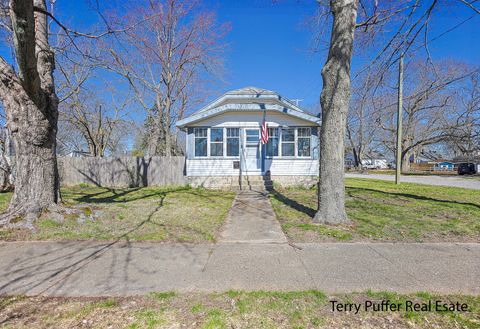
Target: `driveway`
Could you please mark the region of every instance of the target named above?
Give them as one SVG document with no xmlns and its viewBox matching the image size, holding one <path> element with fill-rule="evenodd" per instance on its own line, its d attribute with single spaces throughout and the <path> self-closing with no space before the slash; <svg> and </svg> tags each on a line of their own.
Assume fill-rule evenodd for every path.
<svg viewBox="0 0 480 329">
<path fill-rule="evenodd" d="M 401 175 L 401 182 L 424 184 L 429 185 L 446 186 L 480 190 L 480 177 L 476 176 L 464 176 L 460 177 L 427 175 L 423 176 L 418 175 Z M 395 175 L 380 174 L 370 173 L 346 173 L 344 177 L 357 178 L 363 178 L 376 179 L 390 181 L 395 181 Z"/>
</svg>

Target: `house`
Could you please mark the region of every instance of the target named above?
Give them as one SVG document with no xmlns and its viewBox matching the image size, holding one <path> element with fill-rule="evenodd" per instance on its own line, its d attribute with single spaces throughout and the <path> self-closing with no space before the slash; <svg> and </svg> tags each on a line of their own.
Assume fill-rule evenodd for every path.
<svg viewBox="0 0 480 329">
<path fill-rule="evenodd" d="M 438 163 L 434 165 L 434 171 L 453 171 L 455 167 L 455 165 L 453 162 L 447 161 L 443 161 Z"/>
<path fill-rule="evenodd" d="M 213 187 L 238 184 L 243 178 L 267 177 L 283 185 L 316 183 L 318 175 L 319 141 L 318 136 L 320 119 L 302 109 L 276 92 L 253 87 L 248 87 L 228 92 L 189 116 L 177 122 L 177 127 L 186 132 L 186 173 L 192 186 Z M 265 119 L 268 133 L 268 143 L 263 144 L 261 140 L 262 123 Z"/>
<path fill-rule="evenodd" d="M 367 169 L 387 169 L 389 168 L 388 161 L 384 158 L 368 158 L 361 161 L 362 164 L 362 168 Z"/>
<path fill-rule="evenodd" d="M 363 156 L 363 158 L 361 161 L 361 169 L 385 169 L 389 168 L 388 160 L 381 154 L 376 152 L 369 152 Z M 345 161 L 345 168 L 348 170 L 354 168 L 356 164 L 355 161 L 355 157 L 353 153 L 346 153 L 344 161 Z"/>
</svg>

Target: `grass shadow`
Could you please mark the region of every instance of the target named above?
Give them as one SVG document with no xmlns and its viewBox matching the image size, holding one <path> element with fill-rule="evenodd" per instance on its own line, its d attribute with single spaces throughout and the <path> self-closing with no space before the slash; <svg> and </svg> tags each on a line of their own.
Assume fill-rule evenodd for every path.
<svg viewBox="0 0 480 329">
<path fill-rule="evenodd" d="M 119 203 L 136 201 L 156 196 L 161 197 L 165 196 L 170 193 L 191 190 L 191 188 L 187 186 L 182 187 L 174 188 L 168 190 L 164 189 L 160 189 L 157 191 L 153 191 L 150 193 L 144 194 L 138 193 L 138 196 L 133 196 L 131 195 L 145 188 L 141 187 L 125 189 L 101 188 L 105 190 L 89 193 L 86 191 L 82 191 L 83 196 L 79 197 L 72 196 L 72 200 L 82 203 L 100 204 L 98 203 Z M 101 197 L 101 195 L 107 193 L 112 194 Z"/>
<path fill-rule="evenodd" d="M 316 210 L 300 203 L 293 199 L 288 198 L 288 197 L 281 193 L 277 190 L 273 189 L 270 193 L 272 194 L 275 199 L 292 208 L 293 209 L 303 213 L 307 215 L 312 218 L 315 216 Z"/>
<path fill-rule="evenodd" d="M 472 207 L 475 208 L 480 209 L 480 204 L 473 203 L 469 202 L 463 202 L 447 200 L 439 199 L 415 194 L 400 192 L 388 192 L 376 189 L 369 188 L 347 187 L 346 190 L 347 195 L 353 198 L 357 197 L 352 193 L 358 192 L 365 191 L 384 194 L 385 195 L 394 196 L 423 201 L 440 203 L 449 204 L 453 204 Z"/>
<path fill-rule="evenodd" d="M 350 197 L 354 199 L 359 197 L 355 193 L 367 192 L 380 193 L 384 195 L 399 197 L 416 200 L 439 203 L 472 207 L 473 208 L 480 209 L 480 204 L 469 202 L 465 202 L 446 200 L 425 196 L 410 193 L 398 192 L 388 192 L 377 189 L 369 188 L 350 187 L 346 187 L 346 194 Z M 313 218 L 316 212 L 316 210 L 298 202 L 297 200 L 289 198 L 289 197 L 279 191 L 274 189 L 271 193 L 275 199 L 279 201 L 293 209 L 305 214 L 310 217 Z"/>
</svg>

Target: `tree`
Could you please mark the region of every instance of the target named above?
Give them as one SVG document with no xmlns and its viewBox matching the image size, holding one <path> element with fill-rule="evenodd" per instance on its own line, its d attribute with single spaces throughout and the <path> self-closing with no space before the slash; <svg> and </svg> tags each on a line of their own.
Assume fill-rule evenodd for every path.
<svg viewBox="0 0 480 329">
<path fill-rule="evenodd" d="M 121 139 L 128 134 L 127 130 L 128 122 L 126 109 L 130 102 L 130 94 L 126 91 L 121 94 L 107 82 L 101 81 L 100 86 L 94 85 L 95 93 L 88 87 L 88 83 L 95 68 L 86 61 L 82 63 L 80 58 L 79 63 L 73 62 L 60 63 L 59 67 L 62 73 L 59 77 L 60 114 L 59 119 L 59 134 L 58 138 L 68 150 L 82 151 L 86 148 L 90 156 L 97 157 L 104 157 L 107 151 L 114 153 Z M 111 102 L 98 98 L 98 94 L 111 95 Z"/>
<path fill-rule="evenodd" d="M 350 95 L 350 66 L 352 57 L 353 43 L 356 28 L 360 32 L 361 40 L 366 46 L 376 44 L 376 35 L 387 34 L 385 43 L 378 52 L 366 67 L 359 72 L 363 72 L 373 65 L 379 64 L 378 76 L 384 75 L 405 51 L 414 51 L 420 48 L 424 48 L 430 61 L 428 46 L 429 25 L 431 14 L 438 4 L 438 0 L 423 2 L 419 0 L 389 1 L 347 0 L 330 0 L 327 6 L 324 0 L 317 0 L 321 7 L 327 7 L 333 18 L 327 61 L 322 71 L 323 87 L 320 99 L 322 110 L 322 124 L 320 134 L 320 159 L 318 199 L 318 210 L 314 218 L 314 222 L 335 224 L 349 221 L 345 212 L 344 167 L 344 138 L 346 127 L 346 120 Z M 414 48 L 419 35 L 424 37 L 423 43 L 418 48 Z M 472 3 L 461 1 L 476 12 L 480 12 Z M 389 22 L 393 22 L 389 27 L 385 28 Z M 360 21 L 356 23 L 357 13 Z M 319 11 L 324 16 L 325 12 Z"/>
<path fill-rule="evenodd" d="M 461 63 L 443 62 L 439 65 L 433 66 L 429 63 L 416 61 L 408 66 L 405 74 L 407 87 L 405 91 L 404 104 L 402 147 L 402 171 L 408 171 L 410 167 L 410 159 L 428 146 L 456 138 L 454 132 L 458 130 L 463 123 L 459 122 L 458 113 L 455 109 L 455 101 L 463 80 L 472 73 L 466 71 Z M 394 93 L 388 92 L 388 86 L 386 96 L 390 98 L 391 102 L 389 106 L 383 107 L 382 114 L 377 122 L 385 133 L 383 142 L 385 146 L 393 152 L 395 148 L 396 124 L 396 106 Z"/>
<path fill-rule="evenodd" d="M 346 122 L 350 98 L 350 68 L 352 56 L 354 33 L 356 25 L 357 5 L 356 0 L 331 0 L 330 4 L 333 20 L 329 50 L 326 64 L 322 70 L 323 88 L 320 99 L 322 110 L 322 121 L 320 135 L 320 180 L 318 189 L 318 210 L 314 218 L 314 222 L 331 223 L 339 223 L 348 221 L 345 209 L 344 165 L 344 141 Z"/>
<path fill-rule="evenodd" d="M 11 160 L 10 151 L 10 139 L 7 131 L 4 127 L 0 131 L 0 191 L 9 191 L 13 190 L 14 183 L 13 180 L 14 167 Z"/>
<path fill-rule="evenodd" d="M 352 152 L 356 169 L 361 169 L 363 159 L 365 155 L 373 151 L 374 145 L 379 128 L 378 122 L 382 100 L 374 95 L 375 79 L 375 70 L 373 69 L 367 71 L 362 79 L 358 79 L 356 84 L 352 89 L 352 100 L 347 118 L 347 128 L 346 126 L 348 145 L 346 149 Z"/>
<path fill-rule="evenodd" d="M 18 67 L 18 74 L 7 62 L 4 58 L 0 57 L 0 98 L 5 109 L 7 120 L 7 128 L 14 142 L 16 167 L 15 190 L 7 211 L 0 219 L 0 225 L 7 224 L 14 218 L 18 216 L 26 216 L 26 224 L 31 224 L 41 211 L 60 202 L 59 183 L 56 156 L 56 139 L 58 115 L 58 99 L 56 94 L 53 74 L 54 66 L 54 54 L 49 45 L 47 17 L 44 13 L 46 9 L 45 0 L 11 0 L 9 11 L 13 36 L 15 56 Z"/>
<path fill-rule="evenodd" d="M 456 118 L 456 124 L 453 133 L 453 138 L 450 138 L 447 142 L 447 147 L 452 150 L 454 155 L 467 158 L 472 158 L 476 156 L 480 156 L 480 74 L 475 72 L 466 82 L 466 84 L 461 85 L 461 89 L 454 107 L 454 111 Z"/>
<path fill-rule="evenodd" d="M 126 16 L 120 18 L 120 22 L 135 26 L 120 37 L 122 46 L 117 50 L 111 47 L 106 47 L 113 60 L 108 66 L 126 78 L 135 92 L 136 98 L 147 114 L 149 132 L 147 151 L 148 155 L 168 155 L 175 154 L 177 148 L 174 144 L 174 134 L 175 121 L 182 118 L 188 106 L 197 101 L 200 77 L 216 72 L 221 65 L 223 46 L 220 42 L 228 29 L 228 25 L 216 23 L 214 13 L 200 10 L 199 1 L 171 0 L 156 0 L 144 5 L 140 5 L 130 10 Z"/>
</svg>

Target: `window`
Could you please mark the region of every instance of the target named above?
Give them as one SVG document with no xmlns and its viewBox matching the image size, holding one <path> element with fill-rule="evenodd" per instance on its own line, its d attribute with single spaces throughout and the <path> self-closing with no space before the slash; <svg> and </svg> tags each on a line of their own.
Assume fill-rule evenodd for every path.
<svg viewBox="0 0 480 329">
<path fill-rule="evenodd" d="M 284 156 L 295 156 L 295 129 L 293 128 L 282 128 L 281 145 L 282 151 L 281 155 Z"/>
<path fill-rule="evenodd" d="M 200 157 L 207 156 L 207 128 L 194 128 L 195 150 L 195 155 L 196 157 Z"/>
<path fill-rule="evenodd" d="M 213 156 L 223 156 L 223 128 L 211 128 L 210 133 L 210 155 Z"/>
<path fill-rule="evenodd" d="M 298 152 L 297 152 L 299 157 L 310 157 L 311 155 L 311 144 L 310 146 L 311 140 L 311 132 L 310 128 L 298 128 L 297 134 Z"/>
<path fill-rule="evenodd" d="M 259 134 L 259 130 L 257 129 L 246 129 L 246 140 L 247 144 L 254 144 L 255 142 L 257 145 L 260 139 Z"/>
<path fill-rule="evenodd" d="M 269 157 L 278 156 L 279 141 L 278 128 L 267 128 L 268 130 L 268 137 L 269 135 L 268 141 L 266 147 L 266 156 Z"/>
<path fill-rule="evenodd" d="M 227 156 L 239 156 L 239 128 L 227 128 L 227 135 L 226 139 L 227 143 L 227 151 L 226 149 Z"/>
</svg>

